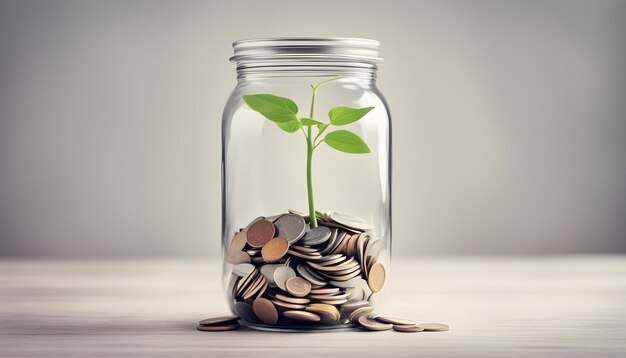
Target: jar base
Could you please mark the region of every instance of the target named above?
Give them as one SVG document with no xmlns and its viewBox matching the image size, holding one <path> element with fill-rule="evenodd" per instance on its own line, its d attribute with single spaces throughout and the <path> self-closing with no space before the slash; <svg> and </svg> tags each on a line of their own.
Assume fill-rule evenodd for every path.
<svg viewBox="0 0 626 358">
<path fill-rule="evenodd" d="M 316 333 L 321 332 L 330 332 L 345 331 L 353 329 L 357 326 L 351 323 L 331 325 L 301 325 L 279 326 L 272 326 L 254 323 L 244 322 L 242 325 L 249 328 L 260 331 L 291 333 L 314 332 Z"/>
</svg>

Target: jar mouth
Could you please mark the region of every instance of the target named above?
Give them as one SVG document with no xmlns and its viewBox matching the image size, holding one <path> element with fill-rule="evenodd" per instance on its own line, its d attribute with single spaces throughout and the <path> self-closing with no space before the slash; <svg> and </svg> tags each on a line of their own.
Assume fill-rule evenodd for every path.
<svg viewBox="0 0 626 358">
<path fill-rule="evenodd" d="M 331 37 L 288 37 L 286 38 L 274 38 L 246 39 L 233 42 L 234 55 L 229 60 L 239 64 L 253 62 L 267 62 L 271 61 L 286 62 L 293 61 L 322 62 L 339 62 L 346 65 L 350 63 L 359 64 L 375 65 L 383 61 L 379 56 L 380 42 L 372 39 Z"/>
</svg>

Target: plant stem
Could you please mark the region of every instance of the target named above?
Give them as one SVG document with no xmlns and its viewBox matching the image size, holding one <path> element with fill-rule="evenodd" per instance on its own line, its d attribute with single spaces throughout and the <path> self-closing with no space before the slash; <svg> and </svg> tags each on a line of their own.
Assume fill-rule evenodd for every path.
<svg viewBox="0 0 626 358">
<path fill-rule="evenodd" d="M 326 128 L 323 130 L 319 131 L 314 140 L 312 137 L 312 126 L 308 126 L 307 133 L 305 135 L 307 142 L 307 188 L 310 223 L 311 228 L 317 227 L 317 218 L 315 212 L 312 177 L 312 164 L 313 152 L 319 143 L 315 144 L 315 140 L 323 133 Z M 318 83 L 315 86 L 311 85 L 313 91 L 312 94 L 310 114 L 309 118 L 313 120 L 314 118 L 315 99 L 317 90 L 320 86 L 334 80 L 339 79 L 339 77 L 334 77 Z"/>
<path fill-rule="evenodd" d="M 312 140 L 312 126 L 308 126 L 307 145 L 307 188 L 310 223 L 311 228 L 317 227 L 317 219 L 315 213 L 314 198 L 313 194 L 312 171 L 312 162 L 313 152 L 314 148 Z M 310 117 L 309 118 L 313 119 L 315 102 L 315 98 L 317 87 L 312 86 L 313 90 L 312 97 L 310 113 Z"/>
</svg>

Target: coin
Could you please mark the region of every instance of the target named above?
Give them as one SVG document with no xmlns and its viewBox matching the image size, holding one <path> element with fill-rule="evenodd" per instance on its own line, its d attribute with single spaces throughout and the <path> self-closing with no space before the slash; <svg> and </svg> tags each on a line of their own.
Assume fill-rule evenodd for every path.
<svg viewBox="0 0 626 358">
<path fill-rule="evenodd" d="M 281 237 L 277 237 L 270 240 L 263 246 L 262 251 L 262 256 L 265 261 L 270 263 L 275 262 L 281 259 L 287 252 L 289 248 L 289 243 L 285 238 Z"/>
<path fill-rule="evenodd" d="M 297 266 L 297 270 L 300 275 L 308 281 L 316 285 L 325 285 L 326 281 L 310 273 L 302 263 Z"/>
<path fill-rule="evenodd" d="M 203 326 L 201 325 L 197 327 L 197 330 L 202 331 L 228 331 L 235 330 L 240 328 L 240 324 L 232 324 L 228 325 L 221 325 L 207 326 Z"/>
<path fill-rule="evenodd" d="M 229 253 L 230 251 L 234 252 L 243 250 L 246 244 L 246 236 L 245 231 L 240 231 L 236 233 L 231 241 L 229 248 Z"/>
<path fill-rule="evenodd" d="M 236 323 L 238 321 L 239 317 L 234 315 L 229 315 L 225 316 L 222 316 L 209 318 L 199 321 L 199 325 L 227 325 Z"/>
<path fill-rule="evenodd" d="M 298 241 L 300 245 L 304 245 L 311 246 L 319 245 L 325 242 L 330 238 L 332 233 L 328 227 L 320 226 L 312 228 L 307 232 L 305 234 L 302 238 Z"/>
<path fill-rule="evenodd" d="M 357 321 L 359 317 L 363 316 L 367 316 L 374 311 L 374 307 L 368 305 L 366 306 L 360 307 L 356 309 L 349 315 L 349 319 L 352 323 Z"/>
<path fill-rule="evenodd" d="M 279 268 L 285 266 L 282 264 L 266 264 L 262 266 L 261 266 L 259 270 L 266 278 L 268 282 L 268 286 L 271 287 L 276 287 L 276 283 L 274 281 L 274 277 L 275 271 Z"/>
<path fill-rule="evenodd" d="M 302 298 L 292 297 L 280 294 L 276 294 L 276 298 L 281 300 L 285 302 L 296 304 L 308 304 L 311 300 L 307 298 Z"/>
<path fill-rule="evenodd" d="M 340 318 L 340 313 L 338 309 L 333 305 L 317 303 L 313 303 L 305 307 L 306 311 L 312 312 L 320 316 L 322 323 L 336 323 Z"/>
<path fill-rule="evenodd" d="M 381 316 L 379 316 L 375 318 L 375 319 L 380 322 L 392 324 L 397 325 L 416 325 L 416 322 L 410 320 L 394 318 L 387 317 Z"/>
<path fill-rule="evenodd" d="M 243 264 L 238 264 L 233 266 L 233 268 L 232 272 L 236 275 L 240 277 L 244 277 L 251 273 L 255 268 L 255 266 L 251 264 L 247 263 L 241 263 Z"/>
<path fill-rule="evenodd" d="M 309 294 L 311 287 L 311 283 L 304 279 L 300 277 L 290 277 L 286 282 L 286 287 L 288 292 L 297 297 L 303 297 Z"/>
<path fill-rule="evenodd" d="M 296 275 L 295 271 L 290 267 L 288 266 L 282 266 L 275 271 L 274 276 L 274 281 L 277 286 L 284 291 L 287 291 L 286 284 L 287 280 L 292 277 L 295 277 Z"/>
<path fill-rule="evenodd" d="M 449 330 L 449 326 L 444 324 L 436 323 L 421 323 L 417 324 L 417 326 L 422 328 L 426 331 L 445 331 Z"/>
<path fill-rule="evenodd" d="M 250 298 L 259 292 L 266 287 L 267 287 L 267 282 L 264 276 L 263 275 L 259 275 L 256 277 L 258 277 L 257 281 L 255 281 L 254 285 L 250 285 L 250 286 L 242 295 L 242 299 L 246 300 Z"/>
<path fill-rule="evenodd" d="M 420 332 L 424 331 L 424 328 L 416 325 L 393 325 L 393 329 L 396 331 L 401 332 L 405 332 L 409 333 Z"/>
<path fill-rule="evenodd" d="M 252 307 L 254 312 L 259 319 L 264 323 L 268 325 L 275 325 L 278 320 L 278 313 L 275 306 L 270 300 L 263 298 L 258 298 L 253 301 Z"/>
<path fill-rule="evenodd" d="M 373 292 L 377 292 L 381 290 L 385 282 L 385 268 L 381 263 L 377 262 L 377 263 L 373 264 L 368 274 L 368 283 L 369 287 Z"/>
<path fill-rule="evenodd" d="M 275 227 L 273 223 L 267 220 L 260 220 L 253 223 L 248 229 L 246 235 L 246 240 L 249 245 L 256 248 L 262 247 L 270 240 L 274 237 L 275 233 Z"/>
<path fill-rule="evenodd" d="M 276 306 L 283 308 L 293 310 L 300 310 L 305 309 L 306 306 L 305 305 L 289 303 L 290 302 L 285 302 L 277 299 L 272 301 Z"/>
<path fill-rule="evenodd" d="M 367 316 L 360 316 L 358 319 L 358 323 L 364 328 L 368 330 L 375 331 L 380 331 L 389 330 L 393 328 L 393 324 L 383 323 L 379 322 L 368 318 Z"/>
<path fill-rule="evenodd" d="M 314 313 L 303 311 L 295 311 L 292 310 L 288 311 L 284 311 L 282 314 L 286 317 L 287 317 L 298 320 L 305 321 L 314 322 L 318 322 L 322 319 L 321 318 L 320 316 Z"/>
<path fill-rule="evenodd" d="M 369 230 L 373 229 L 373 226 L 367 222 L 362 218 L 348 213 L 337 211 L 332 211 L 328 213 L 329 218 L 335 222 L 353 229 L 362 230 Z"/>
<path fill-rule="evenodd" d="M 275 221 L 274 225 L 276 226 L 277 231 L 277 236 L 283 237 L 287 239 L 290 244 L 297 242 L 305 233 L 306 229 L 306 225 L 305 221 L 301 216 L 293 214 L 285 214 Z"/>
<path fill-rule="evenodd" d="M 310 294 L 320 295 L 327 294 L 335 294 L 339 292 L 340 290 L 339 288 L 335 287 L 328 287 L 326 288 L 312 289 L 310 292 Z"/>
</svg>

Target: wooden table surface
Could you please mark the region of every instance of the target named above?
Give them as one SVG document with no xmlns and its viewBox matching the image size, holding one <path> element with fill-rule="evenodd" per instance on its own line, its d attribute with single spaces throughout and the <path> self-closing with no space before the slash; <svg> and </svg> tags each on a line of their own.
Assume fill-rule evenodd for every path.
<svg viewBox="0 0 626 358">
<path fill-rule="evenodd" d="M 216 261 L 169 260 L 81 261 L 54 261 L 0 260 L 0 357 L 97 357 L 101 356 L 224 357 L 302 357 L 323 355 L 337 357 L 465 356 L 470 357 L 626 357 L 626 256 L 590 256 L 590 257 L 436 258 L 394 261 L 392 295 L 385 311 L 387 315 L 409 318 L 422 322 L 440 322 L 452 325 L 450 332 L 428 333 L 368 332 L 356 331 L 304 334 L 259 332 L 247 329 L 215 333 L 197 332 L 194 327 L 199 319 L 226 313 L 227 308 L 219 280 L 220 264 Z"/>
</svg>

